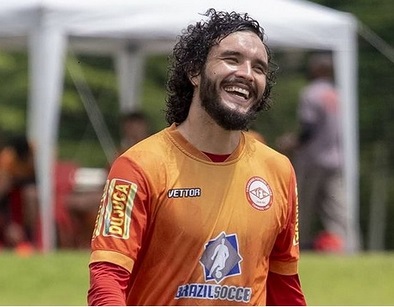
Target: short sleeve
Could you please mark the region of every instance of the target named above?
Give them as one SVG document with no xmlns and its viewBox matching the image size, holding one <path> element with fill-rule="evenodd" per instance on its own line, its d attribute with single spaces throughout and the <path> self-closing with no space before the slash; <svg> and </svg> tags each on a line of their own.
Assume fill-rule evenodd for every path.
<svg viewBox="0 0 394 307">
<path fill-rule="evenodd" d="M 91 246 L 92 250 L 91 259 L 90 263 L 103 261 L 113 263 L 121 266 L 131 271 L 135 260 L 141 247 L 147 225 L 149 201 L 148 185 L 143 173 L 139 166 L 128 157 L 120 156 L 114 163 L 109 173 L 103 193 L 93 233 Z"/>
<path fill-rule="evenodd" d="M 277 237 L 272 251 L 270 257 L 270 271 L 278 274 L 289 275 L 297 274 L 298 270 L 299 248 L 298 214 L 298 202 L 296 181 L 294 169 L 292 171 L 290 182 L 288 188 L 288 213 L 285 226 Z"/>
</svg>

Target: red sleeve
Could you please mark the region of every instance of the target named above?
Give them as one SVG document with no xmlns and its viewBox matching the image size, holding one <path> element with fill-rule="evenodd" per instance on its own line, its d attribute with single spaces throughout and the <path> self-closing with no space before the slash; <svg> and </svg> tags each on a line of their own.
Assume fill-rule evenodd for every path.
<svg viewBox="0 0 394 307">
<path fill-rule="evenodd" d="M 128 271 L 122 267 L 108 262 L 96 262 L 89 265 L 90 274 L 90 287 L 87 298 L 89 306 L 103 306 L 107 305 L 116 306 L 126 306 L 126 291 L 130 275 Z"/>
<path fill-rule="evenodd" d="M 305 298 L 301 289 L 301 285 L 298 274 L 292 275 L 282 275 L 271 272 L 269 272 L 267 280 L 267 293 L 266 306 L 306 306 L 306 302 Z"/>
</svg>

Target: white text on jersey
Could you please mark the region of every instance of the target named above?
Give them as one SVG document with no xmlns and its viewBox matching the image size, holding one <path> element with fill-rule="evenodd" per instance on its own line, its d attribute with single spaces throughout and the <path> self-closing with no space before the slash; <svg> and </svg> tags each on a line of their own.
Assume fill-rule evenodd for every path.
<svg viewBox="0 0 394 307">
<path fill-rule="evenodd" d="M 169 198 L 179 198 L 196 197 L 200 197 L 201 195 L 201 189 L 199 188 L 182 188 L 178 189 L 170 189 L 167 194 Z"/>
</svg>

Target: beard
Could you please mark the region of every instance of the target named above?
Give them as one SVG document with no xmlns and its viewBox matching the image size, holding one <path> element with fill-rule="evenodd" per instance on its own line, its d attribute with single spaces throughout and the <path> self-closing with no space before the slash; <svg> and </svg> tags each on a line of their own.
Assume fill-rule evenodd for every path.
<svg viewBox="0 0 394 307">
<path fill-rule="evenodd" d="M 201 83 L 200 92 L 201 104 L 204 109 L 217 124 L 226 130 L 247 130 L 252 121 L 256 119 L 258 111 L 256 110 L 257 104 L 254 104 L 246 113 L 242 113 L 236 110 L 228 108 L 225 104 L 221 102 L 219 92 L 215 86 L 215 82 L 205 75 L 204 71 L 201 76 Z"/>
</svg>

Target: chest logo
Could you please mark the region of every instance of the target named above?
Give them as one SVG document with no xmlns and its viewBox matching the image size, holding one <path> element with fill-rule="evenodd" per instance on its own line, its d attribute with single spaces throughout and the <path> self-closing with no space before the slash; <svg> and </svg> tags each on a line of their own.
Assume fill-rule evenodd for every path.
<svg viewBox="0 0 394 307">
<path fill-rule="evenodd" d="M 272 190 L 268 184 L 265 180 L 259 177 L 255 176 L 250 179 L 247 183 L 246 188 L 246 196 L 249 202 L 252 206 L 258 210 L 266 210 L 270 208 L 272 204 L 273 198 Z"/>
<path fill-rule="evenodd" d="M 240 262 L 243 260 L 239 253 L 238 240 L 236 234 L 227 235 L 223 232 L 215 238 L 209 241 L 205 246 L 205 250 L 200 260 L 200 262 L 203 266 L 205 281 L 214 280 L 217 284 L 227 277 L 241 274 Z"/>
</svg>

